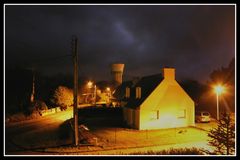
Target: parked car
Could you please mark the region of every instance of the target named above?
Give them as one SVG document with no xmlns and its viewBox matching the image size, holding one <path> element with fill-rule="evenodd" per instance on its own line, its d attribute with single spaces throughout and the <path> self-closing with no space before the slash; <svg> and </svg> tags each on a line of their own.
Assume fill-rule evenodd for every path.
<svg viewBox="0 0 240 160">
<path fill-rule="evenodd" d="M 210 122 L 210 118 L 211 116 L 209 112 L 205 111 L 200 111 L 196 112 L 195 118 L 196 120 L 196 122 Z"/>
</svg>

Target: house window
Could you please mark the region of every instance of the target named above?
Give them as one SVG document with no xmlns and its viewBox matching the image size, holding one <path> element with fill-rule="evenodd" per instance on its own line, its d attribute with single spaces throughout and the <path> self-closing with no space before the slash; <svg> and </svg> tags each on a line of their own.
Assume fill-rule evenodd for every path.
<svg viewBox="0 0 240 160">
<path fill-rule="evenodd" d="M 186 110 L 184 109 L 180 109 L 178 112 L 178 118 L 186 118 Z"/>
<path fill-rule="evenodd" d="M 153 111 L 151 111 L 150 114 L 150 118 L 151 120 L 155 120 L 159 119 L 159 110 L 155 111 L 157 110 Z"/>
<path fill-rule="evenodd" d="M 126 89 L 126 98 L 129 98 L 130 96 L 130 88 L 128 86 Z"/>
<path fill-rule="evenodd" d="M 141 96 L 141 87 L 136 87 L 136 98 L 139 98 L 140 100 Z"/>
<path fill-rule="evenodd" d="M 159 110 L 157 110 L 157 119 L 159 119 Z"/>
</svg>

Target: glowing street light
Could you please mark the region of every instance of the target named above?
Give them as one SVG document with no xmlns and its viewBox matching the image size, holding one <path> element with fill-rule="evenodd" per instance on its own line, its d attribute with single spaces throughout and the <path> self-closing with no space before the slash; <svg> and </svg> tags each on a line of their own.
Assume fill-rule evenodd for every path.
<svg viewBox="0 0 240 160">
<path fill-rule="evenodd" d="M 93 84 L 93 82 L 89 81 L 87 84 L 88 88 L 92 88 Z"/>
<path fill-rule="evenodd" d="M 216 94 L 217 102 L 217 120 L 219 120 L 219 97 L 218 99 L 219 95 L 221 95 L 223 93 L 225 88 L 223 86 L 219 85 L 218 85 L 214 87 L 214 90 Z"/>
<path fill-rule="evenodd" d="M 111 95 L 111 88 L 110 87 L 106 87 L 106 91 L 108 98 L 107 103 L 111 102 L 110 101 Z"/>
<path fill-rule="evenodd" d="M 110 87 L 107 87 L 106 89 L 109 93 L 110 91 Z"/>
<path fill-rule="evenodd" d="M 97 88 L 95 83 L 94 88 L 94 103 L 96 107 L 96 103 L 97 93 Z"/>
<path fill-rule="evenodd" d="M 96 88 L 97 90 L 96 85 L 95 83 L 94 88 L 94 92 L 93 93 L 94 99 L 94 103 L 96 106 L 96 97 L 97 93 L 95 92 L 97 92 Z M 93 82 L 92 81 L 88 81 L 87 86 L 90 90 L 93 86 Z"/>
</svg>

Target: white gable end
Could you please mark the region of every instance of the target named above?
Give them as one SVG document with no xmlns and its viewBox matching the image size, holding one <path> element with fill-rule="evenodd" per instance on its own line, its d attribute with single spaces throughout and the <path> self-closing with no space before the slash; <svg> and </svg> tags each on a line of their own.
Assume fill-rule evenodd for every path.
<svg viewBox="0 0 240 160">
<path fill-rule="evenodd" d="M 145 100 L 140 107 L 140 129 L 144 129 L 167 128 L 171 128 L 179 126 L 185 126 L 194 125 L 195 112 L 194 107 L 194 102 L 189 96 L 175 80 L 171 80 L 171 81 L 164 79 L 155 89 Z M 153 119 L 151 115 L 156 115 L 157 118 Z"/>
</svg>

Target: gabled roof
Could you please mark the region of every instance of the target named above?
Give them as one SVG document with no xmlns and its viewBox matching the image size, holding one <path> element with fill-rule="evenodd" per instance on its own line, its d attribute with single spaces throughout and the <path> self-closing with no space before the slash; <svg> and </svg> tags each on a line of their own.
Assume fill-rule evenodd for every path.
<svg viewBox="0 0 240 160">
<path fill-rule="evenodd" d="M 162 74 L 155 74 L 157 75 L 152 75 L 143 77 L 132 87 L 131 92 L 133 92 L 135 96 L 135 94 L 136 87 L 141 87 L 141 97 L 140 99 L 136 99 L 136 97 L 134 96 L 131 97 L 126 106 L 126 107 L 130 108 L 134 108 L 134 109 L 140 106 L 144 101 L 152 92 L 161 82 L 163 79 L 163 78 Z"/>
<path fill-rule="evenodd" d="M 131 81 L 127 81 L 123 82 L 120 86 L 118 86 L 113 95 L 116 99 L 120 100 L 124 99 L 125 95 L 125 91 L 126 87 L 127 87 L 131 88 L 133 84 L 133 82 Z"/>
</svg>

